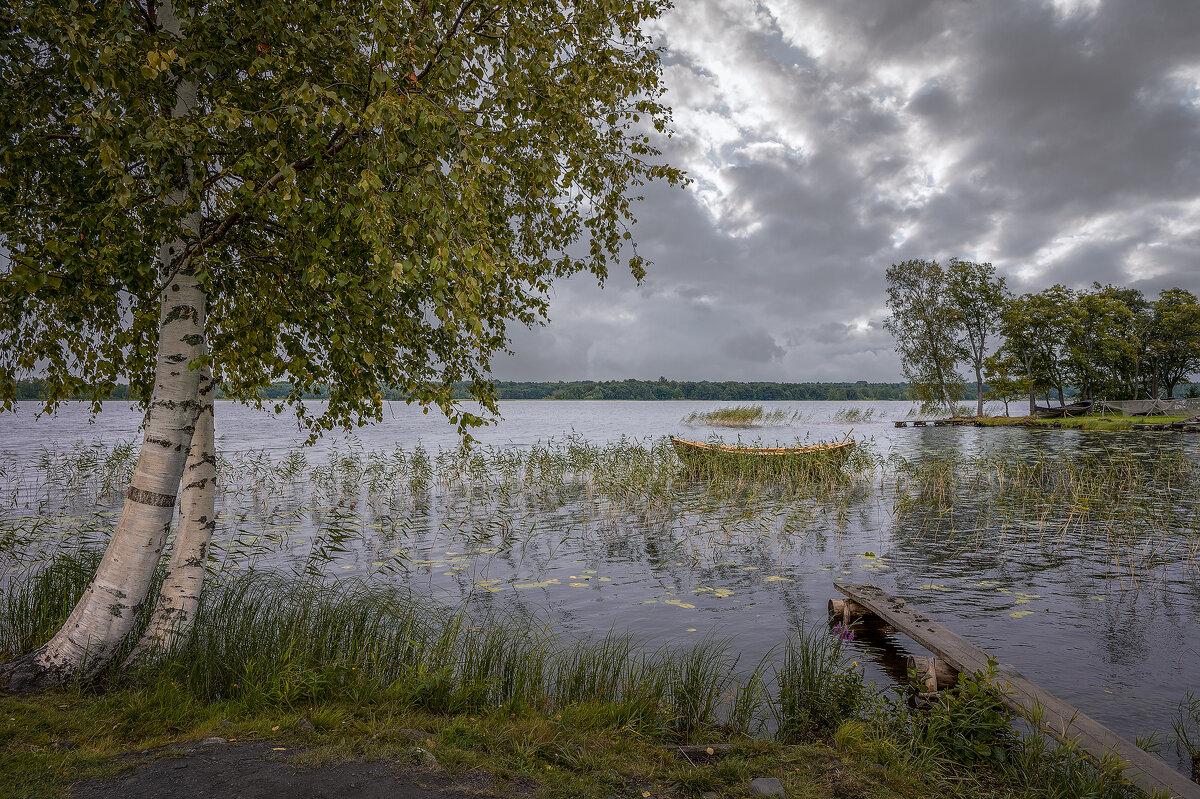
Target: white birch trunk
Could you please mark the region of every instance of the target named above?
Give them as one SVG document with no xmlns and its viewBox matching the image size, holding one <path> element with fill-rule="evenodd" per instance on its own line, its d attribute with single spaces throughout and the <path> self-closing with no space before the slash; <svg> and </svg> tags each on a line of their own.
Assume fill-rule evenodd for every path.
<svg viewBox="0 0 1200 799">
<path fill-rule="evenodd" d="M 205 575 L 209 544 L 215 525 L 215 447 L 213 405 L 214 384 L 207 366 L 201 369 L 199 388 L 199 411 L 183 476 L 180 500 L 180 518 L 167 569 L 153 615 L 137 645 L 125 663 L 129 665 L 155 657 L 173 648 L 190 630 L 195 620 Z"/>
<path fill-rule="evenodd" d="M 121 516 L 94 578 L 61 629 L 42 648 L 0 669 L 0 686 L 16 692 L 74 678 L 90 678 L 112 659 L 130 631 L 146 597 L 169 530 L 198 411 L 199 371 L 188 366 L 203 356 L 207 298 L 191 271 L 186 269 L 173 277 L 161 293 L 155 380 L 146 417 L 143 442 Z M 198 238 L 201 217 L 197 211 L 184 218 L 182 235 L 162 240 L 157 257 L 159 273 L 166 279 L 186 252 L 186 238 Z M 195 79 L 179 79 L 171 119 L 189 116 L 198 99 Z M 160 27 L 179 38 L 182 24 L 169 0 L 157 8 Z M 164 201 L 177 206 L 186 203 L 189 185 L 183 185 L 171 192 Z M 185 167 L 189 183 L 196 180 L 189 160 Z"/>
</svg>

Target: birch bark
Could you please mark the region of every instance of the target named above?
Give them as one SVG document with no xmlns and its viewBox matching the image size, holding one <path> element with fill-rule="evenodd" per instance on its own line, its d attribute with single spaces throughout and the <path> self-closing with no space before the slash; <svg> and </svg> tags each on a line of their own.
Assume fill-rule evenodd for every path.
<svg viewBox="0 0 1200 799">
<path fill-rule="evenodd" d="M 197 210 L 185 216 L 179 235 L 165 238 L 158 247 L 157 268 L 167 283 L 161 292 L 155 379 L 145 421 L 143 442 L 121 515 L 94 578 L 60 630 L 40 649 L 8 664 L 0 672 L 0 687 L 19 692 L 75 678 L 91 678 L 115 656 L 131 629 L 145 601 L 170 527 L 184 467 L 197 420 L 200 371 L 189 366 L 204 355 L 206 295 L 190 269 L 175 270 L 187 252 L 187 239 L 198 240 L 201 216 Z M 197 104 L 196 80 L 179 78 L 176 85 L 172 119 L 186 117 Z M 179 39 L 182 23 L 169 0 L 158 7 L 157 19 L 163 29 Z M 195 175 L 189 158 L 185 164 L 186 179 L 163 200 L 176 207 L 185 204 Z"/>
<path fill-rule="evenodd" d="M 188 633 L 194 624 L 206 571 L 208 549 L 216 522 L 215 504 L 216 485 L 213 394 L 214 386 L 208 366 L 201 369 L 198 395 L 200 406 L 183 476 L 180 500 L 180 518 L 167 569 L 153 615 L 126 665 L 150 659 L 170 650 Z"/>
</svg>

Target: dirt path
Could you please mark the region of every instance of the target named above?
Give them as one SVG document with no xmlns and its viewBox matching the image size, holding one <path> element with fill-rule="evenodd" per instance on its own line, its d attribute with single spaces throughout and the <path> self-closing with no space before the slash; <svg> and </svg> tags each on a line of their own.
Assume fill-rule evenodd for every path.
<svg viewBox="0 0 1200 799">
<path fill-rule="evenodd" d="M 282 749 L 277 743 L 255 742 L 199 746 L 160 756 L 111 779 L 80 782 L 71 788 L 71 799 L 138 799 L 142 797 L 170 799 L 346 799 L 500 799 L 490 774 L 477 772 L 454 776 L 437 768 L 378 761 L 352 762 L 320 768 L 293 767 L 288 758 L 299 750 L 292 747 Z M 507 785 L 503 796 L 533 796 L 533 791 Z"/>
</svg>

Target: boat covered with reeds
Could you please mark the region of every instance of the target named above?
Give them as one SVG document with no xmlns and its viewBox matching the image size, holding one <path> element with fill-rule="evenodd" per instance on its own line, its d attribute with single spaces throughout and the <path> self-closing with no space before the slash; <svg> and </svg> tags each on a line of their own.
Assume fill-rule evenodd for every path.
<svg viewBox="0 0 1200 799">
<path fill-rule="evenodd" d="M 688 467 L 694 469 L 711 468 L 725 464 L 737 467 L 797 467 L 804 468 L 818 466 L 840 467 L 853 450 L 856 443 L 848 438 L 840 442 L 790 447 L 753 447 L 691 441 L 671 436 L 670 440 L 677 454 Z"/>
</svg>

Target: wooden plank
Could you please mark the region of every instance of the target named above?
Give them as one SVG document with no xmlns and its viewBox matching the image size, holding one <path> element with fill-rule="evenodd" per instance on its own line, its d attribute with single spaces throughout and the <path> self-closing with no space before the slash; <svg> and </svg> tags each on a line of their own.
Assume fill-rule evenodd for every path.
<svg viewBox="0 0 1200 799">
<path fill-rule="evenodd" d="M 1123 761 L 1126 778 L 1142 789 L 1150 791 L 1165 791 L 1177 799 L 1200 799 L 1200 787 L 1166 764 L 1038 686 L 1010 667 L 1000 666 L 993 682 L 1000 690 L 1002 701 L 1027 719 L 1040 710 L 1040 729 L 1061 741 L 1070 739 L 1098 759 L 1112 753 Z M 888 594 L 878 587 L 864 584 L 838 584 L 835 588 L 946 661 L 961 672 L 987 671 L 988 657 L 986 652 L 907 605 L 903 599 Z"/>
</svg>

